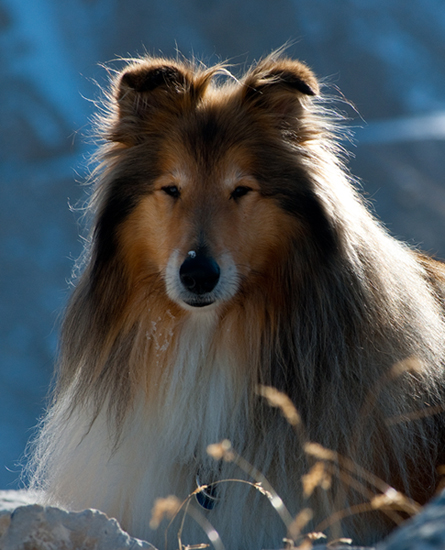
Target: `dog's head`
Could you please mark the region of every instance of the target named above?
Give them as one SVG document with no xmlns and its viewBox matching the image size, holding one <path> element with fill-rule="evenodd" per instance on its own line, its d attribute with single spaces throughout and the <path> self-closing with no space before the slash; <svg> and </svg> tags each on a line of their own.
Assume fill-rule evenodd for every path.
<svg viewBox="0 0 445 550">
<path fill-rule="evenodd" d="M 158 59 L 144 59 L 129 66 L 119 75 L 114 88 L 114 117 L 107 136 L 112 145 L 107 154 L 110 168 L 100 191 L 101 199 L 96 230 L 96 262 L 105 262 L 118 255 L 134 287 L 148 286 L 184 309 L 205 310 L 244 295 L 252 286 L 267 294 L 278 281 L 269 272 L 281 269 L 290 248 L 312 233 L 322 246 L 330 241 L 329 223 L 314 193 L 302 161 L 301 151 L 306 143 L 314 139 L 315 131 L 307 121 L 311 100 L 318 92 L 317 80 L 309 69 L 300 62 L 270 57 L 260 62 L 240 80 L 228 77 L 228 71 L 221 66 L 208 69 L 196 68 L 188 64 Z M 218 80 L 226 75 L 226 82 L 218 84 Z"/>
</svg>

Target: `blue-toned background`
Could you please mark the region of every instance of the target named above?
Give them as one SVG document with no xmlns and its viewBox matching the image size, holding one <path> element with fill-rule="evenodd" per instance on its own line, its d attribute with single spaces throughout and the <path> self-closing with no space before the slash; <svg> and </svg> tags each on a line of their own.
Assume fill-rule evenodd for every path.
<svg viewBox="0 0 445 550">
<path fill-rule="evenodd" d="M 363 127 L 357 131 L 352 170 L 363 179 L 365 190 L 374 203 L 377 212 L 393 233 L 445 258 L 445 5 L 443 0 L 279 0 L 69 0 L 0 0 L 0 488 L 16 488 L 19 470 L 16 464 L 41 411 L 51 376 L 57 343 L 58 320 L 69 290 L 68 282 L 75 258 L 80 254 L 79 215 L 69 210 L 85 196 L 80 183 L 86 176 L 84 155 L 92 149 L 84 139 L 98 93 L 94 80 L 104 85 L 107 73 L 99 65 L 117 58 L 147 52 L 174 55 L 176 46 L 185 55 L 193 54 L 210 63 L 224 58 L 240 64 L 252 61 L 289 40 L 296 40 L 289 53 L 309 63 L 318 75 L 325 77 L 355 104 L 363 120 L 356 115 L 351 124 Z"/>
</svg>

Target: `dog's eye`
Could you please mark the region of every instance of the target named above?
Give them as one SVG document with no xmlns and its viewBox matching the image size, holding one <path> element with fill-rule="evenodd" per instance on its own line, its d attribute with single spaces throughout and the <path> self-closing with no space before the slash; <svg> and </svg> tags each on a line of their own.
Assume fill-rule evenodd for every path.
<svg viewBox="0 0 445 550">
<path fill-rule="evenodd" d="M 180 191 L 178 187 L 174 185 L 168 185 L 170 186 L 166 186 L 162 187 L 162 191 L 168 195 L 174 198 L 178 198 L 180 195 Z"/>
<path fill-rule="evenodd" d="M 244 186 L 237 186 L 232 192 L 230 196 L 232 199 L 236 200 L 242 197 L 248 193 L 251 189 L 251 188 Z"/>
</svg>

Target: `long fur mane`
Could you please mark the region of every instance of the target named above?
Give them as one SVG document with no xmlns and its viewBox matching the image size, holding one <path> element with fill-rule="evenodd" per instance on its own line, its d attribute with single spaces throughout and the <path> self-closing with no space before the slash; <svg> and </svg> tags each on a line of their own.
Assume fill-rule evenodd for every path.
<svg viewBox="0 0 445 550">
<path fill-rule="evenodd" d="M 444 384 L 445 329 L 443 307 L 445 292 L 443 267 L 392 238 L 372 216 L 343 165 L 336 136 L 335 118 L 318 95 L 318 82 L 306 66 L 275 55 L 258 62 L 241 80 L 213 83 L 228 71 L 221 66 L 209 69 L 184 62 L 148 58 L 132 62 L 113 82 L 107 114 L 100 122 L 105 141 L 100 150 L 100 162 L 90 206 L 93 222 L 86 264 L 68 306 L 62 332 L 58 384 L 31 461 L 33 488 L 44 489 L 47 500 L 73 508 L 96 507 L 119 519 L 128 531 L 162 546 L 165 534 L 147 528 L 153 499 L 173 493 L 183 498 L 195 490 L 195 470 L 204 472 L 203 479 L 243 477 L 231 463 L 216 464 L 206 453 L 207 445 L 228 438 L 240 454 L 262 471 L 270 480 L 293 514 L 309 505 L 314 511 L 314 526 L 332 512 L 340 490 L 346 492 L 342 504 L 354 505 L 361 498 L 351 489 L 335 483 L 331 493 L 316 492 L 310 500 L 303 498 L 300 479 L 309 466 L 299 439 L 278 411 L 268 406 L 257 393 L 258 385 L 272 386 L 289 395 L 301 415 L 307 439 L 350 458 L 405 493 L 424 502 L 433 494 L 436 481 L 435 467 L 443 458 L 443 420 L 438 416 L 407 422 L 402 419 L 442 401 Z M 254 176 L 260 179 L 264 196 L 273 197 L 281 209 L 302 221 L 303 235 L 291 235 L 273 257 L 267 272 L 240 283 L 241 291 L 222 309 L 192 313 L 165 299 L 165 277 L 154 269 L 142 273 L 130 267 L 120 231 L 138 201 L 138 169 L 149 183 L 158 176 L 157 154 L 165 132 L 171 132 L 178 113 L 213 108 L 225 136 L 240 135 L 255 156 Z M 230 550 L 278 545 L 285 532 L 264 498 L 243 485 L 226 483 L 219 487 L 220 503 L 207 515 Z M 352 517 L 343 527 L 358 542 L 373 542 L 388 531 L 388 520 L 376 513 L 374 518 Z M 184 532 L 192 544 L 200 542 L 198 532 L 191 519 Z M 140 120 L 145 112 L 153 113 L 157 124 Z M 249 129 L 251 124 L 264 131 L 264 139 Z M 148 143 L 154 160 L 142 159 Z M 240 104 L 249 115 L 248 122 L 243 122 Z M 155 101 L 146 98 L 154 89 Z"/>
</svg>

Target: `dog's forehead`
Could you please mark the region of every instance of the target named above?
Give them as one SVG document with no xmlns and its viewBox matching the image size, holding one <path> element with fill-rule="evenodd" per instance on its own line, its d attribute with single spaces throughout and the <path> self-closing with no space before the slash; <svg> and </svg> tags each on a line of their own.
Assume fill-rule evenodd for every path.
<svg viewBox="0 0 445 550">
<path fill-rule="evenodd" d="M 158 186 L 173 184 L 178 185 L 182 191 L 188 191 L 196 197 L 196 193 L 200 193 L 205 195 L 209 192 L 213 194 L 219 191 L 230 194 L 237 185 L 243 184 L 253 188 L 257 188 L 258 184 L 253 176 L 245 167 L 242 162 L 238 162 L 236 155 L 233 156 L 229 154 L 220 159 L 220 161 L 208 166 L 202 164 L 193 159 L 188 162 L 185 158 L 179 159 L 172 159 L 169 163 L 164 165 L 164 173 L 158 180 Z"/>
<path fill-rule="evenodd" d="M 184 117 L 183 134 L 184 143 L 192 154 L 197 154 L 202 157 L 206 154 L 210 154 L 214 156 L 227 149 L 233 143 L 234 135 L 231 122 L 227 114 L 221 110 L 211 106 L 208 106 L 204 108 L 196 109 Z"/>
<path fill-rule="evenodd" d="M 207 174 L 213 177 L 218 174 L 220 179 L 228 180 L 236 178 L 238 173 L 248 172 L 249 157 L 247 145 L 250 136 L 243 133 L 241 116 L 237 115 L 229 116 L 226 110 L 217 109 L 212 105 L 205 108 L 197 109 L 191 112 L 186 112 L 176 120 L 174 127 L 165 132 L 161 148 L 161 163 L 163 172 L 173 172 L 177 174 L 188 174 L 189 178 L 194 179 L 198 174 L 202 177 Z M 235 116 L 238 120 L 238 124 L 234 124 Z"/>
</svg>

